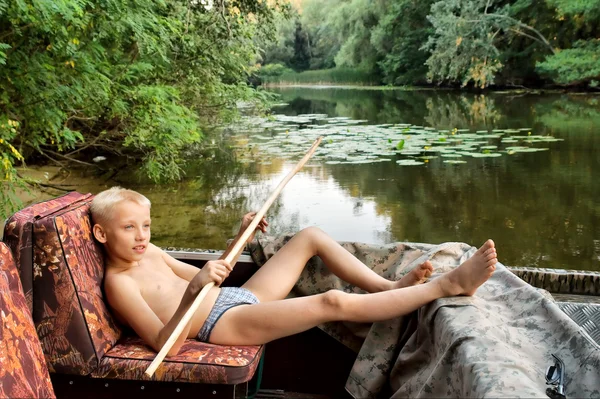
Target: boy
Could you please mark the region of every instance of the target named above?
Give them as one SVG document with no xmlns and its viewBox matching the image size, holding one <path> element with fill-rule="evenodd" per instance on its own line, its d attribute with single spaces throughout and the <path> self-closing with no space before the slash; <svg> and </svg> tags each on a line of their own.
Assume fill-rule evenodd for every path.
<svg viewBox="0 0 600 399">
<path fill-rule="evenodd" d="M 394 283 L 376 274 L 318 228 L 310 227 L 299 232 L 240 288 L 218 287 L 229 274 L 236 260 L 229 264 L 223 260 L 254 217 L 255 213 L 244 215 L 238 236 L 219 260 L 207 262 L 201 270 L 173 258 L 150 242 L 150 200 L 135 191 L 114 187 L 97 195 L 91 205 L 94 236 L 106 249 L 106 265 L 104 286 L 108 302 L 118 320 L 129 326 L 149 345 L 158 352 L 204 285 L 214 280 L 214 285 L 167 355 L 176 355 L 187 337 L 213 343 L 228 345 L 255 345 L 304 331 L 325 322 L 345 320 L 359 322 L 373 322 L 405 315 L 438 298 L 459 295 L 470 295 L 494 273 L 497 256 L 493 241 L 489 240 L 468 260 L 455 269 L 423 285 L 434 269 L 428 260 Z M 337 276 L 369 292 L 362 295 L 333 290 L 316 295 L 285 300 L 308 260 L 316 254 Z M 268 224 L 263 218 L 256 229 L 265 232 Z M 254 232 L 247 241 L 254 238 Z"/>
</svg>

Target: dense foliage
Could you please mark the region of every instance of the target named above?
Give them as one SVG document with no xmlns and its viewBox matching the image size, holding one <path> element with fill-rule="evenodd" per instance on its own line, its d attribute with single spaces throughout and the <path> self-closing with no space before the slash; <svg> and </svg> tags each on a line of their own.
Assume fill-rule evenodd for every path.
<svg viewBox="0 0 600 399">
<path fill-rule="evenodd" d="M 400 0 L 394 1 L 372 0 L 303 0 L 293 18 L 280 20 L 278 24 L 279 37 L 287 37 L 267 49 L 262 63 L 276 62 L 298 71 L 342 67 L 358 68 L 378 75 L 381 83 L 395 85 L 432 83 L 484 88 L 494 84 L 506 86 L 537 86 L 550 84 L 596 88 L 600 79 L 600 0 Z M 302 40 L 308 39 L 308 45 L 298 46 L 298 32 L 302 32 Z M 302 65 L 296 63 L 298 48 L 302 51 Z M 287 53 L 287 57 L 275 57 Z"/>
<path fill-rule="evenodd" d="M 159 0 L 0 0 L 0 169 L 2 189 L 0 203 L 11 203 L 14 186 L 22 180 L 14 167 L 25 161 L 41 158 L 63 165 L 74 160 L 80 164 L 93 165 L 84 155 L 102 154 L 123 164 L 126 159 L 143 165 L 142 170 L 153 180 L 179 178 L 181 171 L 182 151 L 200 140 L 203 126 L 226 116 L 238 101 L 260 100 L 263 95 L 246 84 L 257 53 L 255 38 L 270 35 L 275 14 L 286 8 L 276 1 L 232 0 Z"/>
</svg>

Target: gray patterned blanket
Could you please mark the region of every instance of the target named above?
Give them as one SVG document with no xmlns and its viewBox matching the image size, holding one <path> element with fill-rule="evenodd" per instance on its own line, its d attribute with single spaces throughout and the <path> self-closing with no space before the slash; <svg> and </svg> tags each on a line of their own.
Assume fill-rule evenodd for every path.
<svg viewBox="0 0 600 399">
<path fill-rule="evenodd" d="M 459 297 L 439 299 L 402 318 L 370 324 L 331 323 L 319 327 L 359 354 L 346 383 L 346 389 L 354 398 L 399 397 L 546 397 L 545 369 L 553 364 L 552 353 L 561 358 L 565 365 L 566 397 L 600 397 L 600 347 L 575 323 L 558 308 L 550 294 L 526 284 L 499 263 L 497 271 L 472 297 Z M 433 263 L 436 273 L 446 272 L 468 259 L 477 249 L 463 243 L 447 243 L 439 245 L 407 243 L 396 243 L 380 246 L 355 243 L 341 243 L 346 249 L 379 274 L 387 278 L 397 280 L 413 268 L 428 259 Z M 291 296 L 310 295 L 333 289 L 359 293 L 363 291 L 346 283 L 330 273 L 318 257 L 309 261 Z M 276 237 L 262 237 L 248 246 L 254 260 L 261 266 L 292 237 Z"/>
</svg>

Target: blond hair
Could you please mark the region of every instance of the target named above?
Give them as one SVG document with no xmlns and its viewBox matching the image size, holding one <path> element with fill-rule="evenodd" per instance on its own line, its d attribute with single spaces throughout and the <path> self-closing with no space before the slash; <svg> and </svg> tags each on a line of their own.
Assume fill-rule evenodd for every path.
<svg viewBox="0 0 600 399">
<path fill-rule="evenodd" d="M 101 224 L 109 220 L 115 206 L 122 201 L 131 201 L 143 206 L 147 206 L 150 208 L 151 204 L 150 200 L 143 195 L 135 191 L 115 186 L 96 195 L 91 203 L 90 207 L 93 223 L 97 224 Z"/>
</svg>

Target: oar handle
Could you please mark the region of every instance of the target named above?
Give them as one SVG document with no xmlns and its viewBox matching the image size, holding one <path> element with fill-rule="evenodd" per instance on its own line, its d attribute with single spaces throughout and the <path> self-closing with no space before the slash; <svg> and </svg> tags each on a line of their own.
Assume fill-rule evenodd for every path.
<svg viewBox="0 0 600 399">
<path fill-rule="evenodd" d="M 291 179 L 304 165 L 314 153 L 321 142 L 322 137 L 318 137 L 306 154 L 279 184 L 258 212 L 257 212 L 252 221 L 237 241 L 225 259 L 226 262 L 231 263 L 241 251 L 245 245 L 246 241 L 255 230 L 269 208 L 286 185 Z M 152 376 L 191 319 L 208 293 L 215 283 L 211 282 L 204 286 L 171 334 L 155 358 L 145 372 L 148 377 Z"/>
</svg>

